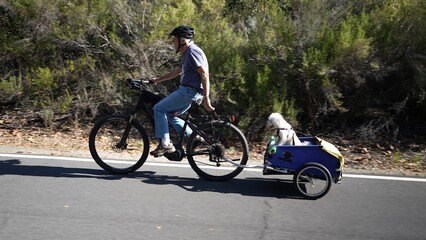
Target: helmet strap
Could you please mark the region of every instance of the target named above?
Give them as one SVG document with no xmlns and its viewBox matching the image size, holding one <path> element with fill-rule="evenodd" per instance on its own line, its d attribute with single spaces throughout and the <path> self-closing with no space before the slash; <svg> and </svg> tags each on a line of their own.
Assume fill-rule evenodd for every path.
<svg viewBox="0 0 426 240">
<path fill-rule="evenodd" d="M 178 38 L 179 44 L 179 45 L 177 49 L 176 50 L 176 54 L 177 54 L 182 46 L 185 46 L 181 44 L 181 37 Z M 189 43 L 193 41 L 193 39 L 189 39 Z M 185 45 L 187 45 L 186 43 Z"/>
<path fill-rule="evenodd" d="M 178 47 L 176 50 L 176 55 L 178 53 L 181 46 L 181 37 L 178 37 L 179 46 Z"/>
</svg>

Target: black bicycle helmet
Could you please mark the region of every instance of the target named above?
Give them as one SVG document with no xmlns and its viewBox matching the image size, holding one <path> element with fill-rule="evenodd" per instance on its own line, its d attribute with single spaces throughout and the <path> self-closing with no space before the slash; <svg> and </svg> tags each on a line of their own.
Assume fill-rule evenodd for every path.
<svg viewBox="0 0 426 240">
<path fill-rule="evenodd" d="M 188 39 L 193 39 L 194 37 L 194 29 L 188 26 L 179 26 L 174 29 L 173 30 L 170 34 L 171 36 L 180 37 Z"/>
</svg>

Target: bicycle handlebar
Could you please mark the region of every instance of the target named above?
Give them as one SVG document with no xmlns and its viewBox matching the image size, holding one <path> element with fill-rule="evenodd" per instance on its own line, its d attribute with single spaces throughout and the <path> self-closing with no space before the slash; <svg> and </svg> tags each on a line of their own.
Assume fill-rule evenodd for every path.
<svg viewBox="0 0 426 240">
<path fill-rule="evenodd" d="M 137 79 L 133 79 L 127 78 L 129 79 L 126 79 L 125 83 L 129 88 L 140 91 L 142 90 L 142 87 L 153 83 L 152 81 L 145 78 Z"/>
</svg>

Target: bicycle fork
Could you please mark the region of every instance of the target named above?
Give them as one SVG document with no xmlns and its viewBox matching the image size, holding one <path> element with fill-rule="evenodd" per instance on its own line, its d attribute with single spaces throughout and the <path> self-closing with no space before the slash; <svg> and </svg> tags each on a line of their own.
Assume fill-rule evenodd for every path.
<svg viewBox="0 0 426 240">
<path fill-rule="evenodd" d="M 127 144 L 126 142 L 129 135 L 133 120 L 136 118 L 136 113 L 131 115 L 130 116 L 128 122 L 124 131 L 122 135 L 120 141 L 114 146 L 118 149 L 123 150 L 127 148 Z"/>
</svg>

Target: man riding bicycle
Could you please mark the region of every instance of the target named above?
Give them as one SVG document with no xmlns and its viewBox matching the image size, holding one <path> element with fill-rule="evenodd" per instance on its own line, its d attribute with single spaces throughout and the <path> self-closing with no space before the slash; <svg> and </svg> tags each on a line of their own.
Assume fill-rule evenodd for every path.
<svg viewBox="0 0 426 240">
<path fill-rule="evenodd" d="M 155 134 L 159 141 L 158 147 L 153 151 L 150 154 L 156 157 L 162 156 L 166 153 L 171 153 L 177 151 L 170 139 L 168 124 L 169 120 L 178 132 L 183 131 L 184 121 L 177 117 L 187 111 L 190 107 L 193 101 L 203 101 L 204 108 L 208 111 L 214 111 L 214 107 L 212 106 L 209 97 L 210 87 L 208 61 L 203 51 L 193 42 L 194 34 L 194 29 L 187 26 L 178 26 L 170 34 L 173 38 L 173 44 L 177 54 L 178 52 L 182 53 L 180 66 L 168 73 L 160 77 L 151 80 L 154 84 L 173 79 L 180 75 L 180 87 L 154 106 L 155 130 Z M 185 135 L 189 136 L 193 131 L 187 126 L 185 130 Z"/>
</svg>

